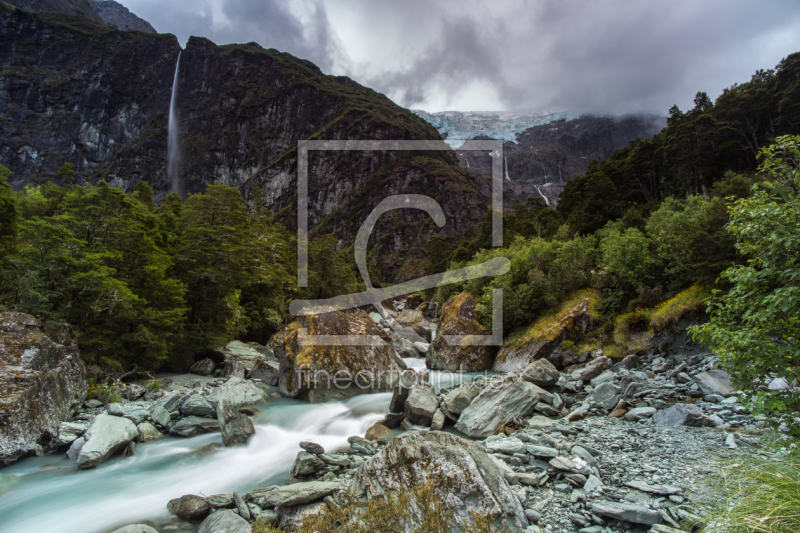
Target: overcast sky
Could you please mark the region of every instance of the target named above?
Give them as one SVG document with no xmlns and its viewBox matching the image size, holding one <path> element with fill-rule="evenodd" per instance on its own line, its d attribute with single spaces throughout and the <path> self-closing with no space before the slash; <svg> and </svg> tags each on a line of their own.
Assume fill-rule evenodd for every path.
<svg viewBox="0 0 800 533">
<path fill-rule="evenodd" d="M 560 111 L 625 114 L 637 111 L 665 115 L 673 103 L 688 109 L 696 92 L 702 90 L 715 99 L 727 85 L 748 81 L 757 68 L 773 68 L 782 57 L 800 50 L 800 0 L 770 0 L 763 2 L 737 0 L 535 0 L 450 1 L 420 0 L 389 1 L 371 0 L 118 0 L 161 32 L 176 34 L 183 45 L 190 35 L 204 36 L 219 44 L 253 41 L 312 61 L 328 74 L 345 75 L 388 96 L 402 106 L 430 111 L 457 110 Z"/>
</svg>

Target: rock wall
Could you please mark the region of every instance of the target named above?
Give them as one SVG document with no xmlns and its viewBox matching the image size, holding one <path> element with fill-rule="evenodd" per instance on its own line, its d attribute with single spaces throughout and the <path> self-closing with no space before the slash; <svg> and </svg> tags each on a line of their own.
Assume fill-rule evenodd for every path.
<svg viewBox="0 0 800 533">
<path fill-rule="evenodd" d="M 0 313 L 0 464 L 7 464 L 31 453 L 41 451 L 40 440 L 48 441 L 58 434 L 59 423 L 70 419 L 72 410 L 80 405 L 87 392 L 85 368 L 79 354 L 76 340 L 70 328 L 64 324 L 55 331 L 45 333 L 40 322 L 33 316 L 21 313 Z"/>
</svg>

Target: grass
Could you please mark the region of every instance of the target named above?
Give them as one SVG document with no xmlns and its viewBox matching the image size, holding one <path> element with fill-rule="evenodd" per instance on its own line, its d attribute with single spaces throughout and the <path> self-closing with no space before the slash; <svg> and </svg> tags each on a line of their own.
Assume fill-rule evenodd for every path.
<svg viewBox="0 0 800 533">
<path fill-rule="evenodd" d="M 653 331 L 650 324 L 653 311 L 647 310 L 638 310 L 615 317 L 615 324 L 613 336 L 614 343 L 618 346 L 625 349 L 629 352 L 640 352 L 646 350 L 650 345 L 650 341 L 653 336 Z"/>
<path fill-rule="evenodd" d="M 726 533 L 800 533 L 800 441 L 784 441 L 785 446 L 775 445 L 770 446 L 771 458 L 753 457 L 745 464 L 733 464 L 721 469 L 720 493 L 725 503 L 709 521 L 709 525 L 704 531 Z"/>
<path fill-rule="evenodd" d="M 704 301 L 711 296 L 711 292 L 709 288 L 702 286 L 695 285 L 657 306 L 652 313 L 650 325 L 657 332 L 662 330 L 671 325 L 676 323 L 685 316 L 703 311 L 705 307 Z"/>
<path fill-rule="evenodd" d="M 586 312 L 592 320 L 596 320 L 599 316 L 596 309 L 599 293 L 593 290 L 583 290 L 571 294 L 563 304 L 554 312 L 541 316 L 526 332 L 511 337 L 505 345 L 518 348 L 533 342 L 552 342 L 558 339 L 566 331 L 572 329 L 576 315 L 581 313 L 586 304 Z"/>
</svg>

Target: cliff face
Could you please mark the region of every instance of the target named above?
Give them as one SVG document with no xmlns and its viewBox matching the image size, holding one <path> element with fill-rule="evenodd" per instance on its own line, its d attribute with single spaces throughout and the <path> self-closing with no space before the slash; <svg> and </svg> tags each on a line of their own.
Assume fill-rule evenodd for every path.
<svg viewBox="0 0 800 533">
<path fill-rule="evenodd" d="M 139 31 L 151 33 L 157 33 L 151 24 L 132 13 L 125 7 L 119 3 L 113 0 L 93 0 L 93 7 L 102 20 L 110 26 L 119 30 L 130 31 Z"/>
<path fill-rule="evenodd" d="M 327 76 L 309 62 L 255 44 L 218 46 L 203 38 L 191 38 L 182 52 L 174 36 L 115 30 L 103 23 L 65 14 L 29 14 L 0 3 L 0 60 L 4 66 L 0 78 L 0 162 L 12 170 L 14 188 L 50 179 L 64 160 L 74 163 L 79 181 L 104 179 L 129 191 L 139 179 L 149 182 L 159 199 L 175 187 L 185 194 L 202 191 L 212 181 L 240 187 L 246 198 L 258 198 L 292 228 L 296 214 L 297 140 L 306 139 L 386 140 L 440 139 L 434 127 L 385 97 L 346 78 Z M 428 191 L 437 195 L 448 219 L 446 227 L 418 226 L 420 211 L 400 210 L 398 219 L 385 214 L 377 229 L 375 262 L 385 267 L 384 279 L 395 278 L 408 262 L 420 264 L 422 251 L 405 247 L 421 245 L 434 234 L 443 236 L 480 223 L 487 204 L 473 175 L 461 168 L 452 153 L 402 154 L 395 152 L 325 152 L 313 152 L 309 162 L 309 225 L 335 233 L 344 245 L 352 240 L 361 222 L 377 203 L 391 193 Z M 174 74 L 180 52 L 177 107 L 181 156 L 177 184 L 171 184 L 166 173 L 168 115 Z"/>
</svg>

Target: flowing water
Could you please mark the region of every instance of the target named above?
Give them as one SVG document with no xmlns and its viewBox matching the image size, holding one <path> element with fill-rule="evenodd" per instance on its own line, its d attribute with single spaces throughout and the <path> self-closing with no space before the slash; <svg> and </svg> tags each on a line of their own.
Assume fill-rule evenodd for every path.
<svg viewBox="0 0 800 533">
<path fill-rule="evenodd" d="M 174 74 L 171 97 L 168 119 L 168 144 L 167 167 L 167 173 L 171 186 L 171 191 L 180 194 L 179 166 L 180 162 L 179 137 L 179 122 L 177 112 L 177 102 L 179 79 L 180 59 L 182 51 L 179 53 Z"/>
<path fill-rule="evenodd" d="M 186 494 L 209 495 L 236 491 L 240 493 L 256 488 L 279 484 L 288 478 L 301 441 L 312 441 L 320 444 L 329 451 L 348 446 L 347 437 L 361 434 L 387 414 L 392 393 L 363 394 L 343 402 L 311 404 L 284 398 L 271 399 L 253 419 L 257 432 L 246 447 L 224 448 L 206 455 L 190 453 L 205 445 L 222 440 L 218 432 L 187 439 L 167 436 L 157 441 L 137 445 L 135 457 L 115 457 L 93 470 L 81 471 L 62 453 L 24 459 L 0 470 L 0 531 L 19 533 L 105 533 L 121 526 L 146 520 L 158 522 L 170 518 L 165 506 L 168 501 Z M 431 370 L 430 377 L 435 389 L 470 380 L 478 374 L 454 374 Z M 420 370 L 425 368 L 425 359 L 406 359 L 407 366 Z"/>
</svg>

